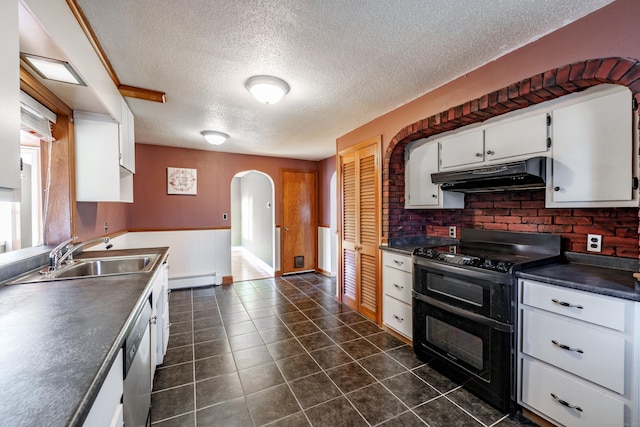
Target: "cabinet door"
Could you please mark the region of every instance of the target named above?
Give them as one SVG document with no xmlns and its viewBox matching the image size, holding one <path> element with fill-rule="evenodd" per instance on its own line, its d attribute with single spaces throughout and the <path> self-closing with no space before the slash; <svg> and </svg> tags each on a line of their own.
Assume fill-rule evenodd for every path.
<svg viewBox="0 0 640 427">
<path fill-rule="evenodd" d="M 124 99 L 122 101 L 122 120 L 120 124 L 120 136 L 119 140 L 120 144 L 120 165 L 132 173 L 135 172 L 135 148 L 134 125 L 134 116 Z"/>
<path fill-rule="evenodd" d="M 0 23 L 2 30 L 2 42 L 0 46 L 0 86 L 2 95 L 0 99 L 0 153 L 0 200 L 14 201 L 19 192 L 12 191 L 20 188 L 20 149 L 19 70 L 19 43 L 18 20 L 18 2 L 2 2 L 0 9 Z"/>
<path fill-rule="evenodd" d="M 624 87 L 613 93 L 554 110 L 552 128 L 553 132 L 552 145 L 553 155 L 551 189 L 550 194 L 553 202 L 565 203 L 607 201 L 631 201 L 633 197 L 632 183 L 633 171 L 633 158 L 631 92 Z"/>
<path fill-rule="evenodd" d="M 536 115 L 522 119 L 514 120 L 489 126 L 485 130 L 485 159 L 489 161 L 502 160 L 506 158 L 536 153 L 541 153 L 547 151 L 547 113 L 541 113 Z"/>
<path fill-rule="evenodd" d="M 477 130 L 443 139 L 440 143 L 441 147 L 441 169 L 449 168 L 483 162 L 484 158 L 484 134 L 483 130 Z"/>
<path fill-rule="evenodd" d="M 438 172 L 438 143 L 430 143 L 411 149 L 407 163 L 408 171 L 408 191 L 405 198 L 407 207 L 420 206 L 437 206 L 439 203 L 439 187 L 431 182 L 431 173 Z"/>
<path fill-rule="evenodd" d="M 74 113 L 75 146 L 76 156 L 76 201 L 99 202 L 97 201 L 120 201 L 119 138 L 118 124 L 109 117 L 88 113 Z"/>
</svg>

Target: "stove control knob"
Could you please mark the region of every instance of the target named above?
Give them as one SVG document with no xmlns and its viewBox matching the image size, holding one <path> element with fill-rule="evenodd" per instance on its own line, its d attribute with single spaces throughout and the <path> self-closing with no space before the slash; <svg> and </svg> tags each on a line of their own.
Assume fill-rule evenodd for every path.
<svg viewBox="0 0 640 427">
<path fill-rule="evenodd" d="M 509 264 L 506 262 L 502 261 L 498 263 L 496 267 L 497 270 L 503 272 L 507 272 L 509 269 Z"/>
<path fill-rule="evenodd" d="M 438 254 L 438 251 L 431 249 L 427 249 L 426 252 L 426 257 L 431 258 L 436 258 Z"/>
<path fill-rule="evenodd" d="M 483 264 L 483 268 L 488 269 L 494 269 L 495 267 L 495 263 L 494 261 L 490 259 L 486 259 Z"/>
</svg>

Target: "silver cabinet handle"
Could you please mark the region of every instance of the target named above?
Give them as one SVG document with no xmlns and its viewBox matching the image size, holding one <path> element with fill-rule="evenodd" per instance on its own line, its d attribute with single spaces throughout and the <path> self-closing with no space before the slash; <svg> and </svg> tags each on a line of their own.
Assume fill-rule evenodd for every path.
<svg viewBox="0 0 640 427">
<path fill-rule="evenodd" d="M 478 157 L 482 157 L 483 155 L 483 154 L 478 152 L 474 154 L 476 155 L 474 156 Z"/>
<path fill-rule="evenodd" d="M 287 227 L 284 228 L 285 231 L 289 231 L 289 228 Z"/>
<path fill-rule="evenodd" d="M 581 309 L 584 307 L 578 304 L 573 304 L 563 301 L 561 301 L 555 298 L 552 298 L 551 301 L 556 304 L 566 307 L 576 308 Z"/>
<path fill-rule="evenodd" d="M 404 286 L 396 284 L 397 283 L 393 283 L 393 286 L 400 290 L 404 289 Z"/>
<path fill-rule="evenodd" d="M 495 151 L 491 150 L 489 150 L 485 153 L 488 155 L 494 155 L 495 153 Z"/>
<path fill-rule="evenodd" d="M 393 317 L 400 322 L 403 322 L 404 320 L 404 318 L 402 318 L 394 314 Z"/>
<path fill-rule="evenodd" d="M 559 398 L 558 396 L 553 393 L 550 393 L 551 396 L 555 401 L 564 406 L 573 409 L 577 410 L 575 411 L 583 412 L 582 408 L 579 406 L 570 404 L 564 400 Z"/>
<path fill-rule="evenodd" d="M 437 198 L 438 196 L 436 194 L 432 194 L 432 198 Z"/>
<path fill-rule="evenodd" d="M 397 265 L 403 265 L 404 263 L 404 261 L 394 260 L 394 263 Z"/>
<path fill-rule="evenodd" d="M 557 340 L 551 340 L 552 343 L 560 348 L 564 350 L 577 352 L 578 353 L 583 354 L 584 352 L 582 349 L 578 348 L 573 348 L 564 344 L 559 343 Z"/>
</svg>

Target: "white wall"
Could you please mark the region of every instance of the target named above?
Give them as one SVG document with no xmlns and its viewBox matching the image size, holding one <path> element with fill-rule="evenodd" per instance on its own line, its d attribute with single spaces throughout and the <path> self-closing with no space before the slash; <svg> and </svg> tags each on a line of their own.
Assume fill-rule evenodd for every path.
<svg viewBox="0 0 640 427">
<path fill-rule="evenodd" d="M 229 229 L 220 230 L 196 230 L 174 231 L 129 232 L 111 239 L 114 249 L 125 249 L 170 246 L 169 266 L 169 285 L 171 289 L 221 284 L 223 276 L 231 276 L 231 233 Z M 102 245 L 95 246 L 95 250 L 102 250 Z"/>
<path fill-rule="evenodd" d="M 232 246 L 242 246 L 242 239 L 241 234 L 242 228 L 241 195 L 242 197 L 241 188 L 241 178 L 236 176 L 231 180 L 231 213 L 230 213 L 232 236 Z"/>
<path fill-rule="evenodd" d="M 241 205 L 242 218 L 241 237 L 242 246 L 270 267 L 274 265 L 273 241 L 274 237 L 274 209 L 273 204 L 274 192 L 272 183 L 269 177 L 262 173 L 252 172 L 243 176 L 240 181 Z"/>
</svg>

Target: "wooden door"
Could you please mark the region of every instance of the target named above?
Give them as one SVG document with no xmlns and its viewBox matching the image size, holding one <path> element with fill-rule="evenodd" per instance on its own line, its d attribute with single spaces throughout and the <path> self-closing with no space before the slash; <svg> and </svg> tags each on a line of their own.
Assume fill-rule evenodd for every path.
<svg viewBox="0 0 640 427">
<path fill-rule="evenodd" d="M 379 153 L 380 136 L 366 141 L 340 153 L 341 224 L 340 231 L 341 236 L 340 261 L 340 295 L 342 302 L 379 324 L 381 309 L 378 259 L 380 230 L 379 225 L 379 200 L 380 196 L 379 183 Z"/>
<path fill-rule="evenodd" d="M 282 170 L 283 194 L 281 240 L 281 272 L 285 274 L 311 270 L 316 270 L 317 264 L 317 171 L 300 171 Z"/>
</svg>

